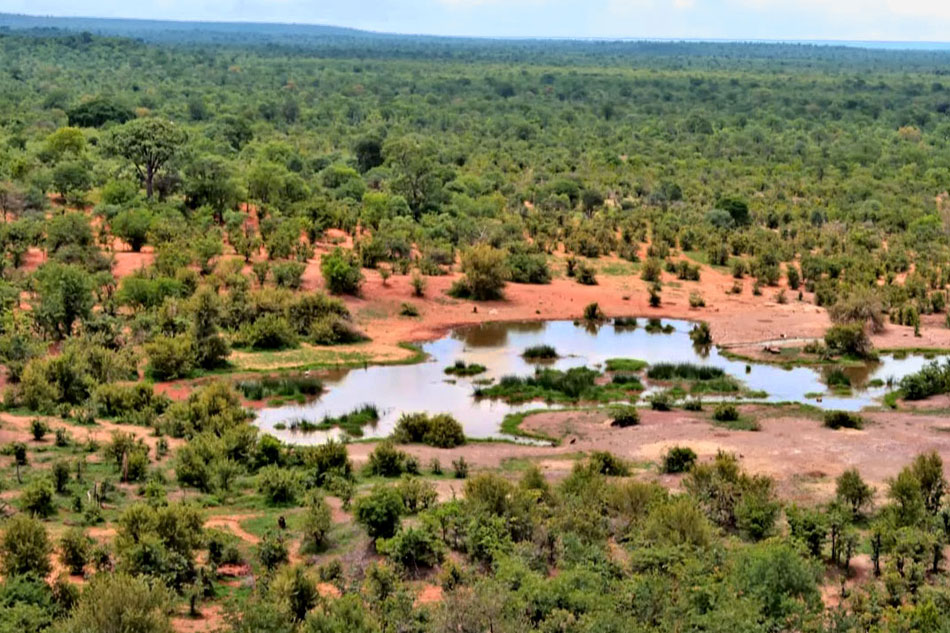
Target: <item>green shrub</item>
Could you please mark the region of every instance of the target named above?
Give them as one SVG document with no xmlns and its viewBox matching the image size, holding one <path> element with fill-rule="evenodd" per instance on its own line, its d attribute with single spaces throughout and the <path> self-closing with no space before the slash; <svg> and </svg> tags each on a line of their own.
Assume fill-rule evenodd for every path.
<svg viewBox="0 0 950 633">
<path fill-rule="evenodd" d="M 359 498 L 355 504 L 355 515 L 358 522 L 365 527 L 370 538 L 377 539 L 391 538 L 399 529 L 401 516 L 404 508 L 401 496 L 393 487 L 378 485 L 373 487 L 369 494 Z"/>
<path fill-rule="evenodd" d="M 80 528 L 69 528 L 60 539 L 60 559 L 73 575 L 83 575 L 85 566 L 90 562 L 94 541 Z"/>
<path fill-rule="evenodd" d="M 647 372 L 647 377 L 653 380 L 667 381 L 677 379 L 701 381 L 715 380 L 725 376 L 725 371 L 717 367 L 687 363 L 657 363 L 650 366 Z"/>
<path fill-rule="evenodd" d="M 418 317 L 420 314 L 419 310 L 414 304 L 407 302 L 403 302 L 400 307 L 399 315 L 405 317 Z"/>
<path fill-rule="evenodd" d="M 401 443 L 421 443 L 440 448 L 451 448 L 465 444 L 465 438 L 462 426 L 451 416 L 447 414 L 438 414 L 431 417 L 425 413 L 403 414 L 397 423 L 393 436 L 394 441 Z"/>
<path fill-rule="evenodd" d="M 432 530 L 425 527 L 403 527 L 391 538 L 381 542 L 378 549 L 402 568 L 417 575 L 421 569 L 430 569 L 436 566 L 442 560 L 444 546 Z"/>
<path fill-rule="evenodd" d="M 824 425 L 829 428 L 837 430 L 842 428 L 857 429 L 862 429 L 864 426 L 864 421 L 862 417 L 856 414 L 844 411 L 827 411 L 824 415 Z"/>
<path fill-rule="evenodd" d="M 457 361 L 443 370 L 445 374 L 459 376 L 471 376 L 483 373 L 488 370 L 485 366 L 477 363 L 467 364 L 462 360 L 457 360 Z"/>
<path fill-rule="evenodd" d="M 36 418 L 30 422 L 30 428 L 34 441 L 38 442 L 42 441 L 49 430 L 48 424 L 44 420 Z"/>
<path fill-rule="evenodd" d="M 59 494 L 64 494 L 67 490 L 69 481 L 71 474 L 71 469 L 69 464 L 64 458 L 53 463 L 50 469 L 55 491 Z"/>
<path fill-rule="evenodd" d="M 0 562 L 4 576 L 8 579 L 12 577 L 33 574 L 40 578 L 44 578 L 50 573 L 51 567 L 50 557 L 52 548 L 45 526 L 38 520 L 25 514 L 16 514 L 5 522 L 0 546 Z"/>
<path fill-rule="evenodd" d="M 739 413 L 738 409 L 734 404 L 728 403 L 719 403 L 714 410 L 713 415 L 713 419 L 720 422 L 734 422 L 739 420 Z"/>
<path fill-rule="evenodd" d="M 950 392 L 950 359 L 941 366 L 937 361 L 924 366 L 917 372 L 903 377 L 900 382 L 900 388 L 907 400 L 921 400 L 931 396 Z"/>
<path fill-rule="evenodd" d="M 606 316 L 597 302 L 593 302 L 585 306 L 582 317 L 586 322 L 599 322 L 605 320 Z M 617 320 L 615 319 L 613 324 L 617 325 Z M 634 318 L 633 324 L 635 327 L 636 321 Z"/>
<path fill-rule="evenodd" d="M 463 479 L 467 478 L 469 470 L 469 466 L 463 455 L 457 459 L 452 461 L 453 471 L 454 477 L 457 479 Z"/>
<path fill-rule="evenodd" d="M 321 270 L 327 289 L 334 294 L 348 294 L 357 295 L 364 278 L 361 271 L 359 259 L 353 252 L 337 247 L 330 253 L 323 256 L 321 262 Z"/>
<path fill-rule="evenodd" d="M 639 414 L 635 406 L 628 406 L 616 405 L 609 408 L 609 413 L 611 421 L 611 426 L 623 428 L 639 424 Z"/>
<path fill-rule="evenodd" d="M 240 339 L 245 346 L 255 350 L 277 350 L 295 347 L 298 343 L 297 333 L 286 317 L 272 313 L 261 315 L 252 323 L 248 324 L 241 328 Z"/>
<path fill-rule="evenodd" d="M 575 269 L 575 278 L 578 283 L 584 285 L 597 285 L 596 273 L 594 268 L 586 262 L 579 262 Z"/>
<path fill-rule="evenodd" d="M 148 370 L 150 375 L 157 380 L 172 380 L 189 376 L 194 368 L 196 360 L 193 340 L 188 335 L 183 335 L 170 336 L 160 335 L 145 345 L 146 354 L 149 360 Z"/>
<path fill-rule="evenodd" d="M 835 368 L 827 374 L 826 382 L 830 388 L 851 388 L 851 381 L 849 376 L 845 372 L 838 368 Z"/>
<path fill-rule="evenodd" d="M 698 398 L 690 398 L 685 400 L 683 404 L 683 409 L 687 411 L 694 411 L 692 412 L 703 411 L 702 400 Z"/>
<path fill-rule="evenodd" d="M 435 486 L 431 483 L 417 476 L 405 476 L 396 487 L 402 499 L 405 509 L 408 514 L 413 514 L 430 508 L 437 502 L 438 496 Z"/>
<path fill-rule="evenodd" d="M 310 545 L 316 553 L 324 547 L 332 524 L 330 508 L 322 496 L 312 493 L 307 502 L 302 519 L 302 529 L 304 541 Z"/>
<path fill-rule="evenodd" d="M 666 391 L 660 391 L 662 392 L 657 392 L 651 395 L 648 400 L 652 410 L 657 411 L 671 411 L 673 404 L 673 397 Z"/>
<path fill-rule="evenodd" d="M 275 465 L 271 465 L 261 469 L 257 476 L 258 488 L 270 504 L 280 505 L 293 503 L 296 498 L 298 487 L 298 480 L 294 471 Z"/>
<path fill-rule="evenodd" d="M 697 459 L 696 453 L 691 449 L 687 447 L 673 446 L 663 455 L 661 468 L 662 472 L 670 474 L 681 473 L 689 471 L 695 463 Z"/>
<path fill-rule="evenodd" d="M 302 460 L 307 471 L 307 477 L 308 485 L 325 486 L 336 478 L 347 480 L 351 479 L 353 468 L 348 456 L 347 446 L 343 443 L 332 439 L 315 447 L 308 447 L 302 450 Z"/>
<path fill-rule="evenodd" d="M 272 571 L 281 565 L 289 562 L 289 551 L 282 535 L 273 531 L 268 531 L 258 545 L 257 551 L 258 559 L 265 570 Z"/>
<path fill-rule="evenodd" d="M 296 290 L 300 288 L 303 274 L 306 268 L 306 263 L 287 261 L 274 264 L 271 269 L 275 284 L 279 287 L 284 287 Z"/>
<path fill-rule="evenodd" d="M 705 322 L 700 322 L 693 327 L 690 332 L 690 340 L 696 345 L 711 345 L 713 341 L 710 326 Z"/>
<path fill-rule="evenodd" d="M 506 282 L 510 275 L 507 265 L 507 257 L 506 252 L 486 244 L 479 244 L 462 253 L 461 266 L 464 277 L 453 284 L 449 292 L 450 295 L 459 298 L 469 298 L 478 301 L 500 299 Z"/>
<path fill-rule="evenodd" d="M 553 346 L 543 344 L 528 347 L 523 351 L 522 355 L 525 360 L 532 361 L 540 361 L 553 360 L 558 358 L 558 354 L 556 350 Z"/>
<path fill-rule="evenodd" d="M 547 257 L 540 253 L 533 254 L 513 252 L 508 255 L 507 264 L 510 275 L 510 282 L 526 284 L 548 284 L 551 280 L 551 274 L 547 264 Z"/>
<path fill-rule="evenodd" d="M 50 516 L 56 512 L 56 508 L 54 502 L 54 486 L 47 478 L 37 478 L 28 483 L 21 493 L 19 499 L 19 507 L 23 511 L 37 517 L 45 518 Z"/>
<path fill-rule="evenodd" d="M 588 459 L 587 465 L 590 470 L 599 474 L 609 476 L 619 476 L 624 477 L 630 474 L 629 466 L 625 461 L 609 452 L 605 451 L 593 451 Z"/>
<path fill-rule="evenodd" d="M 397 449 L 391 441 L 383 441 L 378 444 L 374 450 L 370 453 L 366 469 L 368 474 L 385 477 L 397 477 L 403 474 L 406 470 L 406 460 L 407 456 L 404 452 Z"/>
<path fill-rule="evenodd" d="M 859 358 L 870 358 L 873 354 L 873 347 L 863 324 L 855 323 L 834 325 L 827 330 L 825 336 L 825 343 L 830 352 L 834 354 L 852 356 Z"/>
<path fill-rule="evenodd" d="M 322 318 L 314 320 L 311 325 L 308 338 L 314 345 L 340 345 L 356 343 L 369 340 L 367 336 L 348 320 L 337 316 L 327 316 Z"/>
</svg>

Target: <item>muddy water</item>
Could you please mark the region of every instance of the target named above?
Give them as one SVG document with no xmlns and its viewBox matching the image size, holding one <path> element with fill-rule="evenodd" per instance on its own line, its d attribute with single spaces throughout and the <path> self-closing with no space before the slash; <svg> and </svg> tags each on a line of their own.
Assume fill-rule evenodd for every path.
<svg viewBox="0 0 950 633">
<path fill-rule="evenodd" d="M 274 425 L 300 419 L 318 422 L 327 416 L 340 416 L 367 402 L 377 406 L 381 417 L 377 426 L 364 428 L 365 437 L 388 436 L 401 413 L 419 411 L 451 414 L 462 423 L 469 437 L 498 437 L 500 423 L 506 414 L 548 407 L 540 402 L 517 405 L 473 397 L 473 381 L 533 373 L 536 366 L 520 357 L 526 347 L 541 344 L 554 345 L 561 358 L 546 365 L 559 369 L 581 366 L 597 367 L 609 358 L 637 358 L 650 362 L 690 362 L 720 367 L 752 390 L 767 392 L 764 402 L 807 402 L 826 409 L 857 410 L 876 403 L 887 393 L 887 386 L 869 387 L 874 380 L 896 379 L 920 369 L 929 360 L 910 355 L 902 359 L 883 357 L 879 363 L 844 370 L 853 383 L 850 396 L 832 395 L 826 384 L 828 369 L 804 368 L 785 369 L 769 364 L 750 364 L 725 358 L 715 349 L 697 350 L 687 335 L 693 324 L 683 321 L 663 320 L 674 329 L 671 333 L 648 333 L 643 326 L 646 320 L 640 319 L 641 327 L 631 329 L 604 325 L 595 329 L 565 321 L 518 323 L 496 323 L 460 329 L 443 338 L 423 345 L 428 361 L 413 365 L 372 367 L 336 372 L 326 376 L 326 394 L 311 403 L 263 409 L 256 420 L 260 428 L 286 441 L 299 444 L 321 443 L 329 436 L 326 432 L 300 433 L 275 429 Z M 488 371 L 475 377 L 456 378 L 445 374 L 443 369 L 458 360 L 485 365 Z M 820 402 L 805 395 L 822 393 Z"/>
</svg>

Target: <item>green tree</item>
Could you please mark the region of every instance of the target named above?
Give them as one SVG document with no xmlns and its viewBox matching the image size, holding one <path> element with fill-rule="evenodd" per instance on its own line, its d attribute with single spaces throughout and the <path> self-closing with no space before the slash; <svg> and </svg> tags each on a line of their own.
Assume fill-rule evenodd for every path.
<svg viewBox="0 0 950 633">
<path fill-rule="evenodd" d="M 845 471 L 836 479 L 836 492 L 838 499 L 848 505 L 851 509 L 852 513 L 856 515 L 860 513 L 862 509 L 873 500 L 874 493 L 874 489 L 865 482 L 861 477 L 857 469 L 853 468 Z"/>
<path fill-rule="evenodd" d="M 913 474 L 920 484 L 925 507 L 931 515 L 936 515 L 940 508 L 947 484 L 944 472 L 942 459 L 936 451 L 932 451 L 917 456 L 910 467 Z"/>
<path fill-rule="evenodd" d="M 220 298 L 213 288 L 203 285 L 195 294 L 190 301 L 190 307 L 193 317 L 191 332 L 194 343 L 195 361 L 198 366 L 204 369 L 213 369 L 223 365 L 230 352 L 227 342 L 220 333 L 219 328 L 222 316 L 222 307 Z"/>
<path fill-rule="evenodd" d="M 80 129 L 76 127 L 61 127 L 47 137 L 45 144 L 45 148 L 56 160 L 60 160 L 63 156 L 69 154 L 75 157 L 81 156 L 84 152 L 86 147 L 86 141 L 85 137 Z"/>
<path fill-rule="evenodd" d="M 168 615 L 171 597 L 161 583 L 151 583 L 145 578 L 132 576 L 122 573 L 100 573 L 95 575 L 83 592 L 79 603 L 59 629 L 64 633 L 168 633 L 173 631 Z"/>
<path fill-rule="evenodd" d="M 506 252 L 486 244 L 479 244 L 462 253 L 461 267 L 465 277 L 454 286 L 452 292 L 456 296 L 469 297 L 476 300 L 489 300 L 501 298 L 508 277 L 507 260 Z"/>
<path fill-rule="evenodd" d="M 129 209 L 120 212 L 111 220 L 110 227 L 113 234 L 127 242 L 133 252 L 139 252 L 146 242 L 153 218 L 151 212 L 145 209 Z"/>
<path fill-rule="evenodd" d="M 321 271 L 328 290 L 335 294 L 357 294 L 364 279 L 361 270 L 359 261 L 355 254 L 337 247 L 330 253 L 323 256 L 321 260 Z"/>
<path fill-rule="evenodd" d="M 401 515 L 403 511 L 402 499 L 398 492 L 391 486 L 375 485 L 369 494 L 357 499 L 355 507 L 355 514 L 357 521 L 365 527 L 369 536 L 374 539 L 384 538 L 391 538 L 399 528 Z"/>
<path fill-rule="evenodd" d="M 108 148 L 115 154 L 131 162 L 145 183 L 147 199 L 152 197 L 155 179 L 160 170 L 175 156 L 186 139 L 186 134 L 173 123 L 164 119 L 151 117 L 131 120 L 115 130 L 108 142 Z"/>
<path fill-rule="evenodd" d="M 441 196 L 442 183 L 437 174 L 432 144 L 416 136 L 407 136 L 388 139 L 383 148 L 383 154 L 394 172 L 392 191 L 406 200 L 413 214 L 414 218 L 418 220 L 423 213 L 434 209 Z"/>
<path fill-rule="evenodd" d="M 52 337 L 61 339 L 70 335 L 76 322 L 89 319 L 94 305 L 93 283 L 88 273 L 75 265 L 49 262 L 38 269 L 35 275 L 39 303 L 34 308 L 34 317 L 38 325 Z"/>
<path fill-rule="evenodd" d="M 85 162 L 77 160 L 60 162 L 52 171 L 52 184 L 54 188 L 64 199 L 73 200 L 80 196 L 91 188 L 92 182 L 90 171 L 88 166 Z"/>
<path fill-rule="evenodd" d="M 52 548 L 46 529 L 38 520 L 24 514 L 18 514 L 7 520 L 0 543 L 0 563 L 6 577 L 29 574 L 34 574 L 42 578 L 47 576 L 51 569 L 50 557 Z"/>
<path fill-rule="evenodd" d="M 184 192 L 187 206 L 194 209 L 207 205 L 213 210 L 215 218 L 219 223 L 223 221 L 223 215 L 225 211 L 236 208 L 243 194 L 239 183 L 235 176 L 235 169 L 221 157 L 205 154 L 197 157 L 186 166 L 184 173 Z"/>
<path fill-rule="evenodd" d="M 318 552 L 324 545 L 331 526 L 331 514 L 330 509 L 323 497 L 317 494 L 310 494 L 303 514 L 302 527 L 305 541 L 311 545 Z"/>
<path fill-rule="evenodd" d="M 763 613 L 773 624 L 768 629 L 782 630 L 788 619 L 817 611 L 820 606 L 820 594 L 818 590 L 818 570 L 808 561 L 802 558 L 793 547 L 785 543 L 765 542 L 751 547 L 743 552 L 739 564 L 735 567 L 736 581 L 739 589 L 759 602 Z"/>
</svg>

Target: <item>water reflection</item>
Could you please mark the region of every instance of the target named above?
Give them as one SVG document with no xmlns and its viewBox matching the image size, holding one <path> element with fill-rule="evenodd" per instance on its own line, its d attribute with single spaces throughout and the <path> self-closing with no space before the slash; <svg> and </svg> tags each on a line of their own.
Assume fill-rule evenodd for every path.
<svg viewBox="0 0 950 633">
<path fill-rule="evenodd" d="M 507 374 L 530 374 L 536 366 L 520 356 L 526 347 L 544 344 L 555 346 L 560 357 L 547 365 L 558 369 L 599 365 L 609 358 L 624 357 L 641 359 L 650 362 L 689 362 L 717 366 L 744 383 L 748 389 L 767 392 L 767 402 L 807 402 L 829 409 L 857 410 L 872 404 L 886 393 L 885 382 L 918 370 L 929 361 L 922 356 L 882 357 L 879 363 L 843 369 L 853 385 L 850 394 L 831 394 L 827 388 L 828 368 L 790 368 L 728 360 L 714 347 L 695 347 L 688 335 L 693 324 L 683 321 L 662 321 L 668 332 L 648 332 L 646 327 L 637 328 L 605 326 L 589 329 L 569 321 L 486 324 L 457 330 L 450 335 L 422 346 L 430 360 L 419 364 L 403 366 L 376 366 L 324 374 L 327 391 L 321 398 L 301 406 L 286 406 L 262 409 L 256 422 L 261 428 L 293 443 L 319 443 L 337 432 L 305 434 L 274 430 L 274 425 L 302 418 L 317 423 L 326 416 L 339 416 L 369 402 L 380 409 L 380 421 L 375 429 L 366 428 L 366 436 L 388 436 L 401 413 L 415 411 L 452 413 L 464 426 L 469 437 L 495 437 L 505 414 L 545 407 L 544 403 L 511 404 L 472 397 L 474 380 L 495 380 Z M 445 375 L 444 368 L 458 360 L 485 365 L 486 373 L 470 378 L 456 378 Z M 824 394 L 820 403 L 805 395 Z"/>
</svg>

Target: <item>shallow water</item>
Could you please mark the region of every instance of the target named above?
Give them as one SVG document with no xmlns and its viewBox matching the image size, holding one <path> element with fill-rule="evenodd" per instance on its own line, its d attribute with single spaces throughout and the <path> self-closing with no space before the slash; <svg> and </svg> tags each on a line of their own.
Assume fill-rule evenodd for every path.
<svg viewBox="0 0 950 633">
<path fill-rule="evenodd" d="M 305 433 L 274 429 L 274 425 L 302 418 L 317 423 L 326 416 L 339 416 L 365 403 L 376 404 L 381 414 L 377 426 L 364 428 L 365 437 L 388 436 L 402 412 L 450 413 L 464 425 L 466 435 L 479 438 L 499 436 L 500 421 L 509 413 L 552 407 L 536 401 L 514 406 L 497 400 L 473 398 L 473 380 L 531 374 L 538 364 L 526 362 L 520 355 L 526 347 L 539 344 L 552 344 L 562 357 L 544 365 L 560 369 L 581 366 L 596 366 L 611 358 L 636 358 L 651 362 L 689 362 L 720 367 L 752 390 L 763 390 L 769 395 L 756 401 L 809 403 L 827 409 L 857 410 L 876 403 L 888 392 L 886 387 L 868 387 L 869 381 L 895 379 L 916 371 L 930 361 L 915 354 L 898 359 L 888 356 L 870 365 L 844 369 L 853 383 L 851 396 L 832 395 L 824 381 L 829 369 L 799 367 L 788 369 L 768 364 L 749 364 L 724 358 L 714 347 L 704 355 L 695 349 L 688 335 L 693 323 L 676 320 L 662 320 L 675 328 L 671 334 L 646 332 L 641 318 L 641 327 L 630 329 L 606 325 L 591 329 L 568 321 L 495 323 L 458 329 L 444 338 L 422 345 L 430 359 L 415 365 L 378 366 L 333 372 L 325 380 L 327 392 L 310 403 L 262 409 L 256 422 L 261 429 L 289 442 L 299 444 L 318 444 L 337 431 Z M 488 371 L 477 376 L 457 378 L 444 374 L 444 368 L 458 360 L 485 365 Z M 806 398 L 805 394 L 823 392 L 822 402 Z"/>
</svg>

